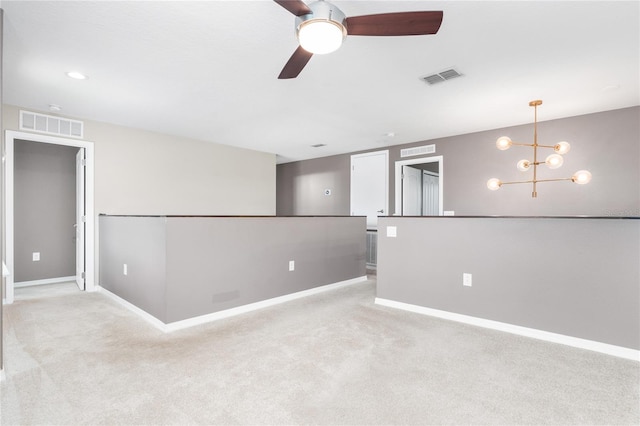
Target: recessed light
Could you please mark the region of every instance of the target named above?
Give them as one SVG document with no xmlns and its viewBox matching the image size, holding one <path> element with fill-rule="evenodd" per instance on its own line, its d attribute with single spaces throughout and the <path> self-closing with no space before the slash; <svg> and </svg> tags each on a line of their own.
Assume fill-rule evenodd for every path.
<svg viewBox="0 0 640 426">
<path fill-rule="evenodd" d="M 77 71 L 71 71 L 66 73 L 67 76 L 74 79 L 81 80 L 87 79 L 87 76 Z"/>
<path fill-rule="evenodd" d="M 53 112 L 58 112 L 62 110 L 62 107 L 58 105 L 54 104 L 49 104 L 49 110 Z"/>
<path fill-rule="evenodd" d="M 395 137 L 395 133 L 393 132 L 388 132 L 383 135 L 386 137 L 391 138 Z"/>
</svg>

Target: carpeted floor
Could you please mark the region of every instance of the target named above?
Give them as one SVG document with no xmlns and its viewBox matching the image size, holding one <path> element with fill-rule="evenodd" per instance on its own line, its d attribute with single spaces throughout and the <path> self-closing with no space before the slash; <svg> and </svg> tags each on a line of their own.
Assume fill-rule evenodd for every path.
<svg viewBox="0 0 640 426">
<path fill-rule="evenodd" d="M 640 424 L 640 363 L 374 305 L 375 281 L 370 281 L 209 324 L 165 335 L 100 293 L 63 292 L 47 297 L 26 297 L 5 308 L 5 380 L 1 385 L 1 425 L 54 424 L 58 425 L 179 424 L 555 424 Z"/>
</svg>

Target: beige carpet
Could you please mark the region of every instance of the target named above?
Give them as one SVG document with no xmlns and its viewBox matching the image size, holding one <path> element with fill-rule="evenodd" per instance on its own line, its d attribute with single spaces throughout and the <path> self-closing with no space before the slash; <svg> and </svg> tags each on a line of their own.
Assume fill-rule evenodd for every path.
<svg viewBox="0 0 640 426">
<path fill-rule="evenodd" d="M 177 424 L 618 424 L 640 424 L 640 365 L 636 362 L 373 305 L 375 281 L 363 283 L 183 331 L 165 335 L 100 293 L 63 292 L 49 297 L 29 297 L 5 307 L 5 368 L 7 379 L 1 385 L 1 425 L 54 424 L 58 425 Z"/>
</svg>

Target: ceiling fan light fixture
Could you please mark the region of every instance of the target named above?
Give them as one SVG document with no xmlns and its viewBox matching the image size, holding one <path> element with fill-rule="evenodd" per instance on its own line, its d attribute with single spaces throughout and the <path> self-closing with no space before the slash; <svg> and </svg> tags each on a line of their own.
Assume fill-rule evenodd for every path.
<svg viewBox="0 0 640 426">
<path fill-rule="evenodd" d="M 297 31 L 297 35 L 300 45 L 309 52 L 315 54 L 327 54 L 336 51 L 341 45 L 346 35 L 346 30 L 344 26 L 337 22 L 331 20 L 319 19 L 312 19 L 301 23 Z"/>
</svg>

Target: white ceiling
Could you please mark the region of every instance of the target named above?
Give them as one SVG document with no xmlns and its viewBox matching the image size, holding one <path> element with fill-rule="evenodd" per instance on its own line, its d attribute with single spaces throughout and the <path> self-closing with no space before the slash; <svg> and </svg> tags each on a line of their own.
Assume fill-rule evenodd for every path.
<svg viewBox="0 0 640 426">
<path fill-rule="evenodd" d="M 539 111 L 540 121 L 632 106 L 640 104 L 640 1 L 531 1 L 334 1 L 347 16 L 413 10 L 444 10 L 443 23 L 437 35 L 401 37 L 348 37 L 341 49 L 331 54 L 314 56 L 297 79 L 279 81 L 276 77 L 296 47 L 293 15 L 272 1 L 3 1 L 0 5 L 4 10 L 4 103 L 47 112 L 50 103 L 62 106 L 62 114 L 279 154 L 279 163 L 448 136 L 532 122 L 533 113 L 527 102 L 536 98 L 545 100 Z M 465 76 L 432 86 L 420 81 L 420 77 L 453 67 Z M 83 81 L 70 80 L 64 73 L 77 69 L 90 77 Z M 327 144 L 321 148 L 311 148 L 315 144 Z"/>
</svg>

